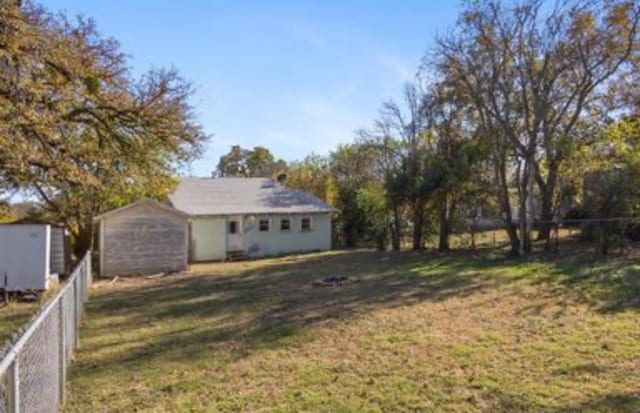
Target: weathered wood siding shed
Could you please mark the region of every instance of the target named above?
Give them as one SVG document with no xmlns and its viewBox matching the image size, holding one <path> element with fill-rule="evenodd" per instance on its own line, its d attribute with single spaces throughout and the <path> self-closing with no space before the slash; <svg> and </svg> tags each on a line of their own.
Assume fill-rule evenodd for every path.
<svg viewBox="0 0 640 413">
<path fill-rule="evenodd" d="M 182 212 L 150 200 L 146 200 L 131 204 L 119 209 L 111 211 L 96 218 L 99 223 L 100 274 L 108 276 L 127 274 L 139 274 L 186 270 L 188 265 L 188 216 Z"/>
</svg>

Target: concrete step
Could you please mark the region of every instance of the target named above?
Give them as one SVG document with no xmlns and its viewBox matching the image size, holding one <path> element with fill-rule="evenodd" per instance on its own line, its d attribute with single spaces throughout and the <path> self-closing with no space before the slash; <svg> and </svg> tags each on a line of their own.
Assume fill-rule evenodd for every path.
<svg viewBox="0 0 640 413">
<path fill-rule="evenodd" d="M 228 251 L 227 254 L 227 260 L 230 261 L 239 261 L 247 259 L 246 253 L 241 250 L 237 250 L 239 251 Z"/>
</svg>

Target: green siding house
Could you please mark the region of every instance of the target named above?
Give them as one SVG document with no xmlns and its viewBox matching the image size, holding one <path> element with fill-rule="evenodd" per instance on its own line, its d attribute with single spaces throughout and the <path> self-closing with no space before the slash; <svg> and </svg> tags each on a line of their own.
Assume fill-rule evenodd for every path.
<svg viewBox="0 0 640 413">
<path fill-rule="evenodd" d="M 196 262 L 279 255 L 309 251 L 327 250 L 331 248 L 331 217 L 336 210 L 311 194 L 300 190 L 289 188 L 277 181 L 267 178 L 184 178 L 170 197 L 171 206 L 189 215 L 189 257 L 191 262 Z"/>
</svg>

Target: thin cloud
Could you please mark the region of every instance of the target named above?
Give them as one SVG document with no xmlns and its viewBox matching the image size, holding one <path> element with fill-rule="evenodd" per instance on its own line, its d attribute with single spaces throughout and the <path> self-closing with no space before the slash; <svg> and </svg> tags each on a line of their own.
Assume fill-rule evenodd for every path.
<svg viewBox="0 0 640 413">
<path fill-rule="evenodd" d="M 416 74 L 415 65 L 410 65 L 408 64 L 400 58 L 389 53 L 381 51 L 372 52 L 373 59 L 385 68 L 395 74 L 395 75 L 402 83 L 414 81 Z"/>
</svg>

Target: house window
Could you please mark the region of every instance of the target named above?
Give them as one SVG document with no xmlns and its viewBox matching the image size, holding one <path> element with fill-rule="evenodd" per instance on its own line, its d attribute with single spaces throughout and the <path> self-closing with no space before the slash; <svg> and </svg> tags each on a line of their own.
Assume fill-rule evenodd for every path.
<svg viewBox="0 0 640 413">
<path fill-rule="evenodd" d="M 236 234 L 238 230 L 238 222 L 236 221 L 230 221 L 229 223 L 228 230 L 229 234 Z"/>
<path fill-rule="evenodd" d="M 291 220 L 288 218 L 284 218 L 286 219 L 281 219 L 280 223 L 280 227 L 281 231 L 289 231 L 291 228 Z"/>
<path fill-rule="evenodd" d="M 311 231 L 311 218 L 309 217 L 303 217 L 301 220 L 301 231 Z"/>
<path fill-rule="evenodd" d="M 269 231 L 269 220 L 267 219 L 263 219 L 259 220 L 259 231 L 261 232 L 265 232 Z"/>
</svg>

